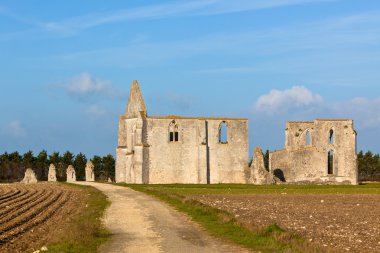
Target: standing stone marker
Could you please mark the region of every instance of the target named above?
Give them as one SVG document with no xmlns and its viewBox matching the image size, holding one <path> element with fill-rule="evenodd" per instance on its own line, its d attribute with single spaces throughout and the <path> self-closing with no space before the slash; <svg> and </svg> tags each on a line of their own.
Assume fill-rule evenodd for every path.
<svg viewBox="0 0 380 253">
<path fill-rule="evenodd" d="M 76 173 L 74 167 L 71 165 L 69 165 L 66 172 L 67 174 L 67 182 L 76 182 Z"/>
<path fill-rule="evenodd" d="M 55 182 L 57 181 L 56 174 L 56 169 L 54 165 L 55 164 L 50 164 L 48 175 L 48 181 L 51 182 Z"/>
<path fill-rule="evenodd" d="M 31 168 L 29 168 L 25 171 L 25 175 L 23 181 L 22 179 L 22 183 L 28 184 L 32 183 L 36 183 L 38 182 L 36 176 L 34 172 Z"/>
<path fill-rule="evenodd" d="M 86 165 L 85 171 L 86 173 L 86 181 L 89 182 L 93 182 L 95 181 L 94 172 L 94 166 L 92 162 L 90 161 L 88 161 Z"/>
<path fill-rule="evenodd" d="M 265 184 L 274 184 L 274 178 L 272 174 L 268 172 L 265 168 L 263 155 L 262 150 L 260 147 L 256 147 L 254 151 L 253 161 L 251 167 L 252 180 L 254 184 L 262 185 Z"/>
</svg>

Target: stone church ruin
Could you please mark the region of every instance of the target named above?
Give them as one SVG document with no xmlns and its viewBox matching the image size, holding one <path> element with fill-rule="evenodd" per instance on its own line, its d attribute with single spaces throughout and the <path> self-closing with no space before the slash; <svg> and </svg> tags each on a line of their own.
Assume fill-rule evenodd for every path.
<svg viewBox="0 0 380 253">
<path fill-rule="evenodd" d="M 313 122 L 288 122 L 286 126 L 285 135 L 285 149 L 270 153 L 269 163 L 271 172 L 283 182 L 294 183 L 331 183 L 358 184 L 358 179 L 356 141 L 357 134 L 354 128 L 352 120 L 335 120 L 317 119 Z"/>
<path fill-rule="evenodd" d="M 148 116 L 146 107 L 138 84 L 135 80 L 132 85 L 128 103 L 125 114 L 120 117 L 116 165 L 116 182 L 161 184 L 168 183 L 198 184 L 215 183 L 245 183 L 244 171 L 247 167 L 248 155 L 248 120 L 235 118 L 188 117 L 174 116 Z M 227 132 L 224 136 L 223 129 Z"/>
<path fill-rule="evenodd" d="M 245 183 L 258 184 L 272 184 L 277 182 L 288 183 L 319 183 L 358 184 L 356 153 L 356 133 L 354 129 L 352 120 L 316 120 L 312 122 L 287 122 L 285 149 L 270 153 L 269 166 L 269 172 L 265 169 L 261 148 L 256 148 L 252 165 L 248 167 L 248 118 L 161 116 L 149 116 L 138 82 L 133 81 L 125 114 L 120 116 L 116 157 L 115 180 L 119 182 L 138 184 L 168 184 L 172 183 L 189 184 Z"/>
</svg>

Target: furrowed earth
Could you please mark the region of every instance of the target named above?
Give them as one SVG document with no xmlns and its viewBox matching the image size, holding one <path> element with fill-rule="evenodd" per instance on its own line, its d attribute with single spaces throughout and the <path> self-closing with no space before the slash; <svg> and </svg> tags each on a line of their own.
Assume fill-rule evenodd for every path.
<svg viewBox="0 0 380 253">
<path fill-rule="evenodd" d="M 200 195 L 190 197 L 205 204 L 231 213 L 235 215 L 236 219 L 251 228 L 256 229 L 267 226 L 271 224 L 277 224 L 281 227 L 299 234 L 310 242 L 320 245 L 335 252 L 380 252 L 380 195 L 376 194 L 257 194 L 253 195 Z"/>
<path fill-rule="evenodd" d="M 259 231 L 270 225 L 275 224 L 304 238 L 307 243 L 314 244 L 318 249 L 321 245 L 324 252 L 380 252 L 380 184 L 359 186 L 294 186 L 290 185 L 278 186 L 230 185 L 131 185 L 130 187 L 138 190 L 147 189 L 165 194 L 172 194 L 183 197 L 187 200 L 195 200 L 212 207 L 226 211 L 234 215 L 238 221 L 254 231 Z M 31 252 L 51 243 L 69 230 L 70 223 L 77 214 L 86 208 L 86 199 L 88 194 L 83 189 L 63 184 L 40 183 L 31 185 L 19 184 L 0 185 L 0 252 Z M 312 252 L 306 246 L 302 252 Z"/>
<path fill-rule="evenodd" d="M 83 190 L 62 184 L 41 183 L 37 184 L 0 184 L 0 252 L 21 252 L 37 250 L 49 242 L 53 242 L 62 230 L 64 230 L 66 223 L 81 210 L 84 202 Z"/>
</svg>

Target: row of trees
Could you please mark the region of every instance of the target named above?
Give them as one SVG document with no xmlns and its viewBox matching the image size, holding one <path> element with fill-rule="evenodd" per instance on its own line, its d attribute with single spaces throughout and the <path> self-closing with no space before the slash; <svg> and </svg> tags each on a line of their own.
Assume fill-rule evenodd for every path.
<svg viewBox="0 0 380 253">
<path fill-rule="evenodd" d="M 6 152 L 0 155 L 0 182 L 13 182 L 22 180 L 26 169 L 31 167 L 34 171 L 39 181 L 46 181 L 48 176 L 48 171 L 50 164 L 54 164 L 56 168 L 58 181 L 66 181 L 66 170 L 69 165 L 73 165 L 76 171 L 77 180 L 85 180 L 85 168 L 88 160 L 84 154 L 80 153 L 76 155 L 68 151 L 67 151 L 61 155 L 59 152 L 55 152 L 49 155 L 45 149 L 35 156 L 31 150 L 22 155 L 17 152 L 9 153 Z M 90 159 L 94 165 L 94 169 L 95 179 L 99 181 L 104 181 L 109 178 L 114 179 L 115 173 L 115 158 L 109 154 L 103 157 L 95 156 Z"/>
<path fill-rule="evenodd" d="M 358 154 L 358 165 L 359 177 L 359 181 L 380 181 L 380 155 L 378 154 L 374 154 L 370 151 L 364 153 L 361 150 Z"/>
</svg>

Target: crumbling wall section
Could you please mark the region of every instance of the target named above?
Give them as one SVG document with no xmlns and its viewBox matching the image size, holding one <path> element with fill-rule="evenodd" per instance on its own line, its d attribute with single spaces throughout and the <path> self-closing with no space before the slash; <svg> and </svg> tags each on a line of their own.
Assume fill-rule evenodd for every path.
<svg viewBox="0 0 380 253">
<path fill-rule="evenodd" d="M 286 126 L 286 138 L 285 149 L 280 151 L 276 151 L 270 154 L 270 170 L 275 174 L 280 170 L 283 172 L 286 182 L 293 183 L 317 183 L 340 184 L 358 184 L 357 167 L 356 144 L 356 132 L 354 128 L 352 120 L 335 120 L 317 119 L 313 122 L 288 122 Z M 307 144 L 307 134 L 309 132 L 310 142 Z M 328 157 L 330 150 L 333 156 Z"/>
<path fill-rule="evenodd" d="M 261 185 L 270 184 L 274 184 L 275 182 L 273 174 L 267 171 L 265 167 L 264 160 L 264 158 L 262 150 L 260 147 L 256 147 L 254 151 L 253 159 L 252 163 L 250 167 L 250 173 L 251 177 L 249 181 L 249 183 L 251 183 Z"/>
</svg>

